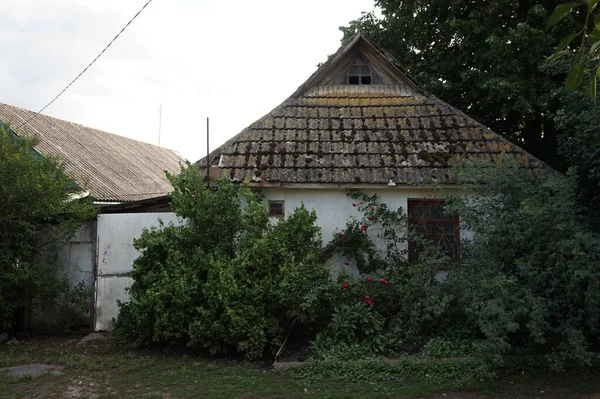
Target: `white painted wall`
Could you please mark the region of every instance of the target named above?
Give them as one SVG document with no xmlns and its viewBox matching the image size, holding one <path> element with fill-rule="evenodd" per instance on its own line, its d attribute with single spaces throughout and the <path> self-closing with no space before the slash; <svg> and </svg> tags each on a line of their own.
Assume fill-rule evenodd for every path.
<svg viewBox="0 0 600 399">
<path fill-rule="evenodd" d="M 140 255 L 133 245 L 133 240 L 139 238 L 144 228 L 148 228 L 159 225 L 159 218 L 166 225 L 170 223 L 178 224 L 179 220 L 174 213 L 169 212 L 163 213 L 136 213 L 114 214 L 100 214 L 97 221 L 98 257 L 95 297 L 95 331 L 113 329 L 113 318 L 117 318 L 118 310 L 117 299 L 126 302 L 129 298 L 126 288 L 131 285 L 132 280 L 127 274 L 132 271 L 133 261 Z"/>
<path fill-rule="evenodd" d="M 321 226 L 324 245 L 330 241 L 336 229 L 340 231 L 345 228 L 347 220 L 351 217 L 360 218 L 361 214 L 358 208 L 351 206 L 355 201 L 348 197 L 345 190 L 341 188 L 266 188 L 262 190 L 266 200 L 285 200 L 285 212 L 286 216 L 290 214 L 303 203 L 310 210 L 314 209 L 317 214 L 317 225 Z M 440 198 L 441 191 L 434 189 L 426 189 L 401 186 L 394 187 L 382 187 L 374 189 L 360 189 L 359 191 L 370 196 L 376 193 L 378 197 L 378 201 L 387 205 L 389 210 L 396 210 L 401 207 L 406 214 L 409 199 Z M 349 266 L 344 265 L 345 259 L 333 258 L 328 261 L 328 266 L 335 276 L 343 266 L 354 274 L 359 273 L 353 260 Z M 369 235 L 377 243 L 377 232 L 370 228 Z"/>
</svg>

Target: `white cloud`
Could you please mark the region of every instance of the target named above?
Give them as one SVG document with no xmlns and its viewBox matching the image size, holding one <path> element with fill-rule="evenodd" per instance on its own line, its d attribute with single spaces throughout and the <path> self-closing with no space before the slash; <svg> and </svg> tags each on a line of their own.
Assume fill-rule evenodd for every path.
<svg viewBox="0 0 600 399">
<path fill-rule="evenodd" d="M 314 72 L 316 65 L 340 47 L 341 32 L 337 28 L 373 8 L 373 0 L 314 0 L 294 1 L 280 0 L 232 1 L 154 0 L 94 66 L 51 106 L 44 113 L 57 117 L 155 144 L 158 137 L 158 105 L 162 104 L 162 130 L 161 145 L 178 151 L 193 161 L 206 154 L 205 119 L 211 117 L 211 147 L 221 144 L 283 101 Z M 33 110 L 41 108 L 84 68 L 147 0 L 105 0 L 101 1 L 67 0 L 22 0 L 0 5 L 3 22 L 0 26 L 0 39 L 3 44 L 4 56 L 0 63 L 0 101 Z"/>
</svg>

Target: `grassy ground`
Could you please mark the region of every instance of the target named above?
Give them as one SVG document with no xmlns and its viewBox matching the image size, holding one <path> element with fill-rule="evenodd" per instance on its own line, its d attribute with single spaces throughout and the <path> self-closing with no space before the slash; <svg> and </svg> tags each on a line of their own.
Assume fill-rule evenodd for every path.
<svg viewBox="0 0 600 399">
<path fill-rule="evenodd" d="M 10 366 L 35 363 L 43 363 L 65 366 L 65 374 L 60 376 L 44 376 L 37 378 L 15 378 L 0 374 L 0 398 L 208 398 L 407 398 L 422 397 L 445 398 L 570 398 L 600 399 L 600 374 L 576 375 L 572 374 L 558 375 L 521 375 L 505 378 L 498 382 L 479 386 L 470 392 L 452 391 L 452 381 L 433 383 L 427 380 L 417 381 L 363 383 L 328 379 L 312 380 L 299 380 L 282 373 L 275 373 L 263 365 L 213 360 L 161 351 L 130 351 L 107 340 L 78 346 L 78 338 L 37 338 L 20 342 L 18 346 L 3 345 L 0 349 L 0 368 Z"/>
</svg>

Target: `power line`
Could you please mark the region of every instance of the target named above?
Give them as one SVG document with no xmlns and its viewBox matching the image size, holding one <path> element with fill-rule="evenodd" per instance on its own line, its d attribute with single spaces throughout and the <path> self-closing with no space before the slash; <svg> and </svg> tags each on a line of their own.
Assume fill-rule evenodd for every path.
<svg viewBox="0 0 600 399">
<path fill-rule="evenodd" d="M 47 104 L 42 108 L 38 111 L 30 118 L 17 127 L 15 130 L 18 129 L 27 124 L 43 111 L 55 101 L 76 81 L 95 63 L 125 30 L 140 14 L 153 0 L 148 0 L 144 5 L 119 32 L 108 44 L 93 60 L 90 64 L 85 67 L 82 72 L 77 75 L 66 87 Z"/>
</svg>

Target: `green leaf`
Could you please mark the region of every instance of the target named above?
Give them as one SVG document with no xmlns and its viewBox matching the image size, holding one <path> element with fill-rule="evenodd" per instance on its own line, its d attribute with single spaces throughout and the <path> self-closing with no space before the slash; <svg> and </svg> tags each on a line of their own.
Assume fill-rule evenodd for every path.
<svg viewBox="0 0 600 399">
<path fill-rule="evenodd" d="M 600 30 L 599 30 L 596 28 L 589 33 L 587 37 L 587 41 L 590 43 L 594 43 L 600 41 Z"/>
<path fill-rule="evenodd" d="M 584 0 L 585 3 L 589 8 L 591 12 L 596 6 L 600 0 Z"/>
<path fill-rule="evenodd" d="M 590 94 L 595 104 L 596 102 L 597 82 L 597 76 L 594 76 L 594 77 L 591 82 L 590 87 Z"/>
<path fill-rule="evenodd" d="M 599 46 L 600 48 L 600 41 L 599 41 L 592 44 L 590 49 L 589 52 L 592 56 L 598 49 Z"/>
<path fill-rule="evenodd" d="M 575 7 L 580 5 L 582 3 L 569 2 L 571 3 L 566 3 L 558 5 L 550 16 L 548 20 L 548 27 L 554 26 L 563 18 Z"/>
<path fill-rule="evenodd" d="M 573 66 L 569 73 L 567 77 L 565 86 L 567 91 L 572 91 L 576 89 L 581 83 L 583 78 L 584 68 L 585 68 L 583 63 L 578 63 Z"/>
<path fill-rule="evenodd" d="M 593 22 L 594 22 L 595 29 L 600 29 L 600 13 L 599 13 L 595 15 L 594 18 Z"/>
<path fill-rule="evenodd" d="M 566 50 L 562 50 L 556 52 L 550 56 L 544 61 L 544 65 L 546 65 L 557 60 L 562 57 L 570 53 L 570 51 Z"/>
<path fill-rule="evenodd" d="M 571 42 L 571 41 L 580 34 L 577 33 L 572 33 L 562 39 L 559 43 L 556 48 L 558 50 L 562 50 L 566 48 Z"/>
</svg>

